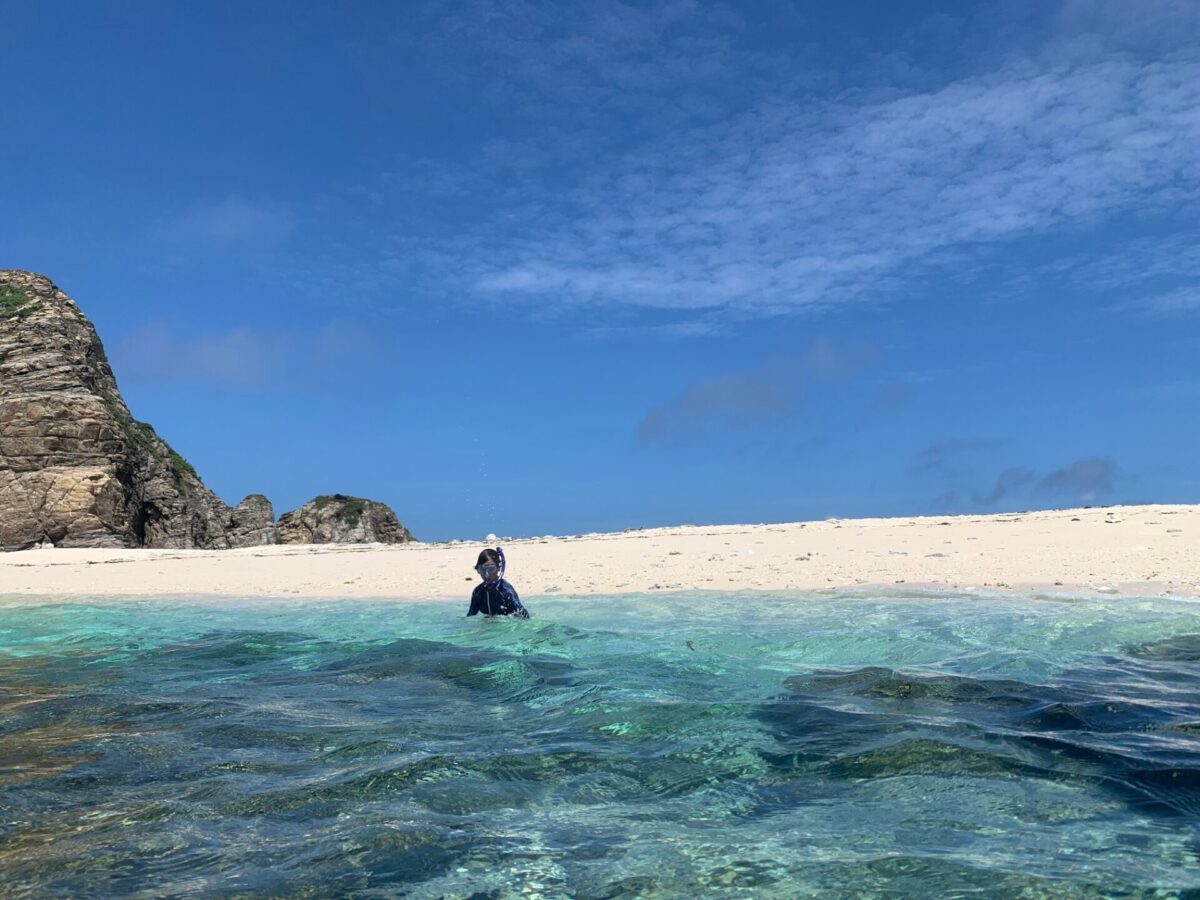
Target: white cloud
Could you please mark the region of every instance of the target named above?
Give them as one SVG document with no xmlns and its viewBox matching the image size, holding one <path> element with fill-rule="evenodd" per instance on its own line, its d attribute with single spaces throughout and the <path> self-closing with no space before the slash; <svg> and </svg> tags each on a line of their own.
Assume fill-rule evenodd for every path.
<svg viewBox="0 0 1200 900">
<path fill-rule="evenodd" d="M 740 39 L 769 20 L 743 21 L 725 5 L 689 0 L 646 6 L 607 0 L 572 8 L 529 0 L 474 0 L 456 5 L 428 4 L 423 12 L 432 40 L 410 49 L 450 61 L 467 54 L 480 68 L 446 75 L 478 81 L 510 114 L 508 128 L 451 163 L 414 161 L 381 178 L 385 189 L 474 202 L 474 224 L 426 241 L 404 232 L 380 269 L 398 283 L 451 287 L 468 297 L 549 305 L 598 304 L 758 315 L 890 297 L 925 274 L 949 272 L 1016 241 L 1089 228 L 1133 212 L 1177 214 L 1200 196 L 1200 52 L 1179 36 L 1194 32 L 1200 18 L 1185 0 L 1149 0 L 1135 8 L 1121 0 L 1067 0 L 1047 7 L 1050 29 L 1008 21 L 936 18 L 942 29 L 981 49 L 985 35 L 1004 35 L 978 55 L 989 68 L 966 75 L 953 51 L 958 76 L 920 69 L 904 41 L 929 40 L 925 31 L 858 55 L 800 43 L 760 46 L 762 37 Z"/>
<path fill-rule="evenodd" d="M 1196 311 L 1200 311 L 1200 286 L 1190 286 L 1143 299 L 1131 305 L 1157 313 L 1169 315 Z"/>
<path fill-rule="evenodd" d="M 1125 41 L 1177 44 L 1185 43 L 1200 33 L 1200 6 L 1192 0 L 1064 0 L 1058 14 L 1058 26 L 1066 34 L 1077 34 L 1088 31 Z"/>
<path fill-rule="evenodd" d="M 376 342 L 370 335 L 355 327 L 332 324 L 310 333 L 241 328 L 214 334 L 181 336 L 160 323 L 140 329 L 126 336 L 115 345 L 112 352 L 114 369 L 119 378 L 205 382 L 241 387 L 256 387 L 270 384 L 294 387 L 311 385 L 347 369 L 346 362 L 375 358 L 378 351 Z"/>
<path fill-rule="evenodd" d="M 346 277 L 372 291 L 487 304 L 513 303 L 541 312 L 575 311 L 584 306 L 642 325 L 639 309 L 667 310 L 678 321 L 661 332 L 687 334 L 690 318 L 706 333 L 739 319 L 901 298 L 939 281 L 969 282 L 982 291 L 1039 283 L 1027 248 L 1091 244 L 1089 250 L 1042 269 L 1067 286 L 1094 284 L 1098 270 L 1139 281 L 1138 297 L 1170 293 L 1176 284 L 1147 283 L 1136 255 L 1200 276 L 1200 260 L 1155 246 L 1139 252 L 1137 237 L 1175 228 L 1200 202 L 1200 51 L 1185 36 L 1197 32 L 1196 7 L 1178 0 L 1150 0 L 1136 7 L 1119 0 L 1062 0 L 1028 16 L 1009 7 L 928 20 L 903 37 L 861 34 L 865 47 L 847 51 L 790 22 L 791 39 L 762 40 L 775 16 L 801 18 L 803 12 L 762 12 L 744 22 L 722 5 L 687 1 L 647 7 L 610 0 L 578 7 L 529 0 L 426 4 L 420 28 L 407 28 L 405 49 L 482 93 L 503 113 L 503 125 L 475 144 L 465 141 L 437 159 L 403 160 L 366 189 L 395 218 L 370 264 L 353 264 Z"/>
<path fill-rule="evenodd" d="M 1174 228 L 1168 233 L 1103 245 L 1101 249 L 1067 255 L 1046 264 L 1025 267 L 999 282 L 999 294 L 1013 296 L 1039 290 L 1053 292 L 1085 292 L 1096 308 L 1118 313 L 1173 315 L 1200 309 L 1200 234 L 1190 226 L 1183 229 Z"/>
<path fill-rule="evenodd" d="M 292 214 L 284 208 L 234 195 L 229 195 L 222 199 L 198 203 L 181 215 L 165 229 L 165 236 L 174 243 L 189 248 L 248 251 L 255 252 L 272 249 L 283 244 L 290 236 L 296 224 Z"/>
<path fill-rule="evenodd" d="M 1070 274 L 1077 281 L 1087 286 L 1104 289 L 1121 290 L 1142 286 L 1151 281 L 1200 280 L 1200 232 L 1190 229 L 1167 234 L 1123 242 L 1118 252 L 1084 254 L 1062 259 L 1052 266 L 1044 267 L 1036 273 L 1038 278 Z"/>
<path fill-rule="evenodd" d="M 1145 63 L 1123 57 L 1074 68 L 1045 70 L 1024 62 L 997 73 L 857 108 L 846 104 L 811 111 L 800 103 L 762 107 L 734 122 L 697 131 L 610 164 L 569 197 L 570 208 L 561 212 L 536 201 L 517 213 L 526 228 L 479 233 L 464 262 L 478 294 L 675 308 L 735 307 L 766 312 L 866 299 L 893 292 L 896 280 L 912 277 L 947 250 L 998 245 L 1063 229 L 1082 228 L 1131 210 L 1174 209 L 1200 194 L 1200 60 L 1179 58 Z"/>
<path fill-rule="evenodd" d="M 683 80 L 719 73 L 732 48 L 730 39 L 740 27 L 739 16 L 723 4 L 693 0 L 672 0 L 648 5 L 602 0 L 571 6 L 533 0 L 455 0 L 451 3 L 430 3 L 426 9 L 442 37 L 461 49 L 502 62 L 506 84 L 481 84 L 478 89 L 509 91 L 525 87 L 524 101 L 544 101 L 550 97 L 630 105 L 641 102 L 630 93 L 676 86 Z M 421 28 L 421 45 L 429 46 L 430 36 Z M 411 40 L 411 31 L 401 40 Z"/>
</svg>

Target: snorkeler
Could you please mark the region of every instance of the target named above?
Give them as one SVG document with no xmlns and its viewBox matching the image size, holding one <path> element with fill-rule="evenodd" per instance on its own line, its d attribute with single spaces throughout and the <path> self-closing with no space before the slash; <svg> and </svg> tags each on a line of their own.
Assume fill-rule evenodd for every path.
<svg viewBox="0 0 1200 900">
<path fill-rule="evenodd" d="M 504 580 L 505 560 L 503 551 L 498 547 L 485 549 L 480 553 L 475 569 L 483 580 L 473 591 L 468 616 L 482 614 L 486 616 L 515 616 L 528 619 L 531 615 L 522 605 L 516 591 L 510 583 Z"/>
</svg>

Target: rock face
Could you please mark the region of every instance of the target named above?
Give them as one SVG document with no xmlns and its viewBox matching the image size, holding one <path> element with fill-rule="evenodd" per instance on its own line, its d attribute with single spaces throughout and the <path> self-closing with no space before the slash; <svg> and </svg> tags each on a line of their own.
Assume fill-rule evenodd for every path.
<svg viewBox="0 0 1200 900">
<path fill-rule="evenodd" d="M 230 512 L 229 542 L 232 547 L 255 546 L 279 543 L 273 508 L 268 498 L 261 494 L 253 494 L 248 496 Z"/>
<path fill-rule="evenodd" d="M 279 542 L 285 544 L 359 543 L 374 542 L 392 544 L 414 541 L 413 536 L 398 520 L 395 514 L 387 505 L 360 498 L 335 494 L 316 497 L 298 509 L 280 516 L 278 527 Z"/>
<path fill-rule="evenodd" d="M 72 300 L 45 277 L 18 270 L 0 270 L 0 549 L 20 549 L 47 543 L 63 547 L 225 548 L 275 542 L 272 509 L 265 497 L 253 494 L 232 510 L 204 486 L 194 469 L 156 434 L 152 426 L 135 420 L 121 396 L 96 331 Z"/>
<path fill-rule="evenodd" d="M 414 540 L 387 505 L 339 494 L 323 496 L 284 516 L 276 527 L 272 506 L 265 496 L 253 493 L 232 509 L 205 487 L 193 467 L 157 435 L 151 425 L 135 420 L 122 398 L 95 328 L 67 295 L 44 276 L 18 270 L 0 270 L 0 550 L 22 549 L 47 544 L 64 547 L 230 548 L 280 543 L 403 542 Z"/>
</svg>

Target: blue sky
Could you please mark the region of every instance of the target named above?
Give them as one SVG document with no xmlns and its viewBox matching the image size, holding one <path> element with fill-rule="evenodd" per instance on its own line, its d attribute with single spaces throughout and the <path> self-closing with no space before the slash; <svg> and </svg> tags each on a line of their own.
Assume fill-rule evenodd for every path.
<svg viewBox="0 0 1200 900">
<path fill-rule="evenodd" d="M 583 532 L 676 523 L 785 521 L 832 516 L 967 513 L 1091 503 L 1200 501 L 1200 6 L 1189 0 L 778 3 L 632 2 L 291 3 L 3 3 L 5 62 L 0 94 L 7 136 L 0 143 L 0 265 L 48 274 L 94 319 L 134 415 L 151 422 L 228 502 L 263 491 L 281 513 L 320 493 L 341 491 L 386 501 L 421 539 Z"/>
</svg>

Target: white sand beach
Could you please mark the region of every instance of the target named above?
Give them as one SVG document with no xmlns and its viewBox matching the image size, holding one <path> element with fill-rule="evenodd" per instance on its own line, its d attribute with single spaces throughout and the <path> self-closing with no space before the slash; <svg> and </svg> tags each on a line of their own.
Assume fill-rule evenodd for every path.
<svg viewBox="0 0 1200 900">
<path fill-rule="evenodd" d="M 509 559 L 508 577 L 524 596 L 610 594 L 689 590 L 809 590 L 877 587 L 942 590 L 1033 590 L 1200 597 L 1200 505 L 1148 505 L 960 516 L 831 520 L 769 525 L 687 526 L 572 536 L 552 536 L 503 540 Z M 186 595 L 436 598 L 468 596 L 476 577 L 471 569 L 484 540 L 433 544 L 277 546 L 218 551 L 44 549 L 0 554 L 0 596 L 18 599 L 35 595 L 120 597 Z"/>
</svg>

